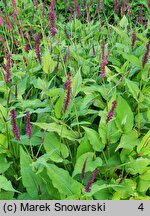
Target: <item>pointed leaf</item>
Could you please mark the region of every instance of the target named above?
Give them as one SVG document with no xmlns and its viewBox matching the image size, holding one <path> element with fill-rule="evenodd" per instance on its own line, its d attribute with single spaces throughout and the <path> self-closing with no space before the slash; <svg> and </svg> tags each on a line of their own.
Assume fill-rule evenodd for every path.
<svg viewBox="0 0 150 216">
<path fill-rule="evenodd" d="M 61 168 L 58 168 L 56 165 L 52 164 L 48 164 L 46 165 L 47 173 L 49 177 L 52 181 L 53 184 L 55 188 L 57 188 L 59 192 L 63 194 L 68 196 L 73 195 L 80 195 L 81 193 L 81 191 L 82 185 L 71 177 L 67 171 Z"/>
<path fill-rule="evenodd" d="M 72 82 L 72 93 L 74 97 L 77 95 L 80 90 L 80 88 L 82 83 L 82 79 L 80 69 L 79 69 L 77 73 L 75 75 Z"/>
<path fill-rule="evenodd" d="M 46 73 L 52 73 L 53 72 L 55 67 L 55 63 L 52 59 L 50 54 L 47 52 L 46 52 L 43 59 L 43 71 Z"/>
<path fill-rule="evenodd" d="M 99 134 L 94 130 L 90 128 L 84 127 L 83 128 L 85 131 L 87 135 L 88 141 L 89 139 L 90 143 L 95 151 L 102 151 L 104 147 L 104 144 L 100 141 Z"/>
</svg>

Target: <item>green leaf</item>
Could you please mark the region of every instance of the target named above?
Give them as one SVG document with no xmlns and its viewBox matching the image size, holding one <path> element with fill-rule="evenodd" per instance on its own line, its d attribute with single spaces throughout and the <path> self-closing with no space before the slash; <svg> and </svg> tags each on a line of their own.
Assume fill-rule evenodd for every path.
<svg viewBox="0 0 150 216">
<path fill-rule="evenodd" d="M 36 197 L 37 199 L 38 195 L 38 185 L 37 178 L 36 174 L 32 171 L 31 165 L 32 161 L 27 154 L 23 149 L 24 148 L 20 147 L 20 162 L 21 170 L 22 182 L 27 191 L 30 196 L 35 198 Z"/>
<path fill-rule="evenodd" d="M 70 140 L 74 140 L 73 141 L 77 139 L 77 132 L 75 132 L 71 130 L 67 129 L 68 128 L 64 125 L 59 124 L 54 122 L 52 123 L 45 123 L 41 122 L 37 122 L 35 123 L 31 123 L 45 130 L 58 133 L 59 135 L 60 136 L 66 138 Z"/>
<path fill-rule="evenodd" d="M 137 152 L 142 156 L 144 156 L 148 155 L 149 157 L 150 151 L 150 131 L 148 131 L 144 137 L 142 139 L 140 143 L 137 148 Z"/>
<path fill-rule="evenodd" d="M 117 193 L 119 198 L 120 197 L 122 199 L 126 199 L 133 195 L 134 193 L 135 195 L 135 192 L 137 184 L 134 180 L 130 179 L 127 179 L 123 180 L 123 181 L 120 186 L 123 186 L 121 187 L 113 187 L 113 188 Z M 120 179 L 117 179 L 117 183 L 121 182 L 120 181 Z M 115 197 L 111 198 L 114 199 L 114 198 Z"/>
<path fill-rule="evenodd" d="M 55 106 L 54 110 L 55 108 L 55 113 L 57 118 L 61 118 L 62 114 L 62 112 L 64 104 L 64 95 L 61 95 L 57 101 L 55 105 Z"/>
<path fill-rule="evenodd" d="M 81 141 L 79 146 L 77 150 L 77 152 L 76 159 L 77 159 L 83 154 L 87 152 L 92 152 L 92 150 L 93 150 L 91 145 L 90 144 L 86 134 L 85 134 Z"/>
<path fill-rule="evenodd" d="M 56 135 L 52 132 L 50 132 L 46 134 L 44 140 L 44 147 L 46 151 L 46 152 L 50 154 L 50 156 L 49 156 L 52 161 L 57 162 L 62 162 L 65 157 L 66 159 L 69 155 L 69 152 L 67 147 L 57 139 Z"/>
<path fill-rule="evenodd" d="M 148 180 L 142 178 L 142 176 L 140 175 L 138 183 L 137 191 L 143 194 L 144 192 L 144 196 L 146 192 L 150 187 L 150 178 L 148 178 Z"/>
<path fill-rule="evenodd" d="M 135 130 L 133 130 L 127 133 L 122 135 L 120 142 L 115 151 L 116 151 L 120 148 L 128 149 L 132 149 L 139 144 L 138 135 L 137 131 Z"/>
<path fill-rule="evenodd" d="M 134 120 L 134 116 L 132 111 L 129 105 L 125 99 L 123 99 L 120 95 L 117 100 L 117 105 L 115 111 L 116 117 L 115 121 L 117 125 L 119 128 L 120 129 L 121 129 L 126 133 L 131 131 L 133 127 Z"/>
<path fill-rule="evenodd" d="M 43 71 L 46 73 L 52 73 L 53 72 L 55 67 L 55 63 L 52 59 L 50 54 L 48 53 L 50 52 L 46 52 L 43 58 Z"/>
<path fill-rule="evenodd" d="M 111 200 L 112 195 L 111 194 L 111 189 L 110 191 L 108 186 L 107 188 L 105 188 L 99 191 L 94 194 L 94 198 L 97 200 Z M 101 185 L 106 185 L 105 181 L 103 180 L 98 180 L 100 181 L 96 181 L 96 185 L 103 186 Z"/>
<path fill-rule="evenodd" d="M 52 164 L 48 164 L 46 165 L 47 173 L 49 177 L 52 181 L 53 184 L 55 188 L 57 188 L 60 193 L 68 196 L 75 195 L 79 195 L 81 194 L 81 190 L 82 186 L 79 182 L 75 181 L 69 174 L 68 171 L 65 170 L 61 168 L 58 168 L 56 165 Z"/>
<path fill-rule="evenodd" d="M 39 107 L 39 105 L 40 103 L 42 107 L 42 105 L 41 100 L 37 99 L 33 100 L 28 100 L 30 99 L 26 100 L 20 102 L 16 104 L 16 107 L 20 107 L 21 109 L 24 108 L 24 109 L 29 108 L 35 108 Z"/>
<path fill-rule="evenodd" d="M 0 103 L 0 118 L 4 119 L 5 117 L 5 120 L 7 116 L 7 112 L 5 107 L 3 107 Z"/>
<path fill-rule="evenodd" d="M 109 184 L 111 185 L 104 184 L 100 186 L 100 184 L 99 186 L 96 182 L 92 185 L 91 190 L 91 192 L 86 193 L 87 198 L 88 197 L 92 197 L 91 196 L 95 195 L 95 193 L 100 192 L 102 190 L 109 188 L 116 188 L 117 187 L 122 188 L 122 186 L 121 185 Z"/>
<path fill-rule="evenodd" d="M 21 135 L 20 138 L 20 140 L 16 140 L 15 138 L 10 140 L 13 141 L 15 143 L 23 145 L 31 145 L 32 144 L 34 146 L 40 145 L 41 143 L 41 138 L 36 136 L 31 135 L 33 136 L 31 138 L 29 142 L 29 140 L 27 136 L 28 135 Z"/>
<path fill-rule="evenodd" d="M 80 107 L 80 110 L 82 110 L 86 109 L 91 105 L 95 98 L 95 95 L 93 94 L 89 94 L 85 96 Z"/>
<path fill-rule="evenodd" d="M 145 172 L 147 170 L 147 166 L 150 165 L 150 160 L 146 158 L 141 158 L 143 157 L 139 158 L 130 162 L 130 164 L 127 164 L 125 167 L 125 168 L 128 174 L 129 173 L 133 175 L 136 175 L 137 173 L 141 174 Z M 142 179 L 143 174 L 141 177 Z M 146 180 L 145 178 L 144 180 Z M 150 175 L 149 176 L 150 178 Z"/>
<path fill-rule="evenodd" d="M 116 32 L 117 33 L 123 38 L 127 40 L 129 40 L 128 35 L 119 28 L 115 26 L 110 25 Z"/>
<path fill-rule="evenodd" d="M 99 114 L 101 118 L 99 125 L 98 131 L 99 133 L 99 135 L 104 146 L 106 144 L 107 140 L 107 135 L 106 120 L 107 114 L 105 110 L 104 111 L 100 111 Z"/>
<path fill-rule="evenodd" d="M 94 130 L 90 128 L 84 127 L 82 126 L 85 131 L 87 135 L 87 137 L 90 142 L 90 143 L 95 151 L 102 151 L 104 147 L 104 144 L 100 141 L 99 134 Z"/>
<path fill-rule="evenodd" d="M 8 146 L 7 137 L 5 135 L 1 134 L 0 135 L 0 153 L 4 153 L 7 152 Z"/>
<path fill-rule="evenodd" d="M 7 180 L 8 179 L 4 176 L 0 175 L 0 189 L 2 189 L 6 191 L 18 192 L 18 191 L 14 189 L 11 183 L 11 181 Z"/>
<path fill-rule="evenodd" d="M 12 54 L 12 60 L 17 61 L 23 61 L 23 56 L 20 54 Z"/>
<path fill-rule="evenodd" d="M 141 175 L 140 174 L 140 179 L 142 179 L 146 181 L 149 181 L 149 186 L 150 184 L 150 167 L 148 167 L 147 171 Z"/>
<path fill-rule="evenodd" d="M 81 174 L 83 166 L 84 163 L 87 158 L 86 168 L 85 166 L 85 172 L 92 172 L 98 167 L 102 166 L 102 159 L 100 157 L 96 157 L 95 160 L 93 158 L 94 154 L 93 152 L 89 152 L 87 153 L 86 153 L 80 156 L 76 162 L 72 176 L 73 177 L 78 174 Z"/>
<path fill-rule="evenodd" d="M 128 20 L 125 15 L 124 15 L 122 19 L 120 21 L 120 25 L 121 27 L 126 29 L 128 25 Z"/>
<path fill-rule="evenodd" d="M 4 173 L 10 166 L 11 162 L 7 162 L 7 160 L 5 156 L 1 154 L 0 155 L 0 173 Z"/>
<path fill-rule="evenodd" d="M 13 200 L 14 198 L 13 199 L 14 193 L 15 192 L 7 191 L 1 191 L 0 194 L 0 200 Z"/>
<path fill-rule="evenodd" d="M 137 84 L 135 82 L 128 79 L 125 79 L 125 83 L 126 83 L 130 93 L 131 93 L 134 99 L 138 102 L 139 102 L 138 99 L 138 95 L 140 91 Z"/>
<path fill-rule="evenodd" d="M 74 97 L 77 95 L 80 90 L 80 88 L 82 83 L 82 79 L 80 69 L 79 69 L 77 73 L 75 75 L 72 82 L 72 93 Z"/>
<path fill-rule="evenodd" d="M 130 62 L 131 64 L 140 68 L 142 68 L 142 62 L 135 56 L 127 54 L 123 52 L 121 52 L 123 57 L 124 58 Z"/>
<path fill-rule="evenodd" d="M 51 97 L 56 97 L 57 96 L 58 97 L 64 93 L 64 89 L 60 88 L 53 88 L 49 89 L 46 93 L 46 95 L 47 95 Z"/>
<path fill-rule="evenodd" d="M 35 79 L 30 82 L 30 83 L 34 85 L 35 88 L 43 90 L 45 93 L 48 89 L 48 85 L 47 81 L 44 80 L 38 77 L 38 79 Z"/>
</svg>

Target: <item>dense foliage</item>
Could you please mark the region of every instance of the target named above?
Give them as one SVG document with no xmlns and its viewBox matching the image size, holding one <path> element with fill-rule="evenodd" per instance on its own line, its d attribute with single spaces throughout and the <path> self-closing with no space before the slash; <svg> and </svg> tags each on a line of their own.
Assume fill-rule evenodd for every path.
<svg viewBox="0 0 150 216">
<path fill-rule="evenodd" d="M 145 0 L 139 1 L 105 0 L 48 0 L 8 0 L 2 0 L 0 4 L 0 130 L 0 199 L 86 199 L 106 200 L 141 199 L 150 199 L 150 62 L 149 58 L 150 44 L 150 1 Z"/>
</svg>

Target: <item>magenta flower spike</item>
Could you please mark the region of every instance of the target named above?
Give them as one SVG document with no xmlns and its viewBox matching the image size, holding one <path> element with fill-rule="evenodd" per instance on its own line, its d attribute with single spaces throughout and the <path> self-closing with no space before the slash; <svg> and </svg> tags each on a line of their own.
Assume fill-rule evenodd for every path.
<svg viewBox="0 0 150 216">
<path fill-rule="evenodd" d="M 105 47 L 105 43 L 103 39 L 101 47 L 102 51 L 102 61 L 104 59 L 104 55 Z"/>
<path fill-rule="evenodd" d="M 38 9 L 38 0 L 34 0 L 34 5 L 36 8 L 37 11 Z"/>
<path fill-rule="evenodd" d="M 6 56 L 6 60 L 5 71 L 6 71 L 5 76 L 5 81 L 7 85 L 10 81 L 10 73 L 11 59 L 11 54 L 10 53 Z"/>
<path fill-rule="evenodd" d="M 85 10 L 87 5 L 87 4 L 86 0 L 83 0 L 83 5 Z"/>
<path fill-rule="evenodd" d="M 42 25 L 44 29 L 44 22 L 45 12 L 46 0 L 44 0 L 43 4 L 42 5 Z"/>
<path fill-rule="evenodd" d="M 150 41 L 149 41 L 146 46 L 146 51 L 142 59 L 142 66 L 144 69 L 144 67 L 147 62 L 149 57 L 150 45 Z"/>
<path fill-rule="evenodd" d="M 109 112 L 106 119 L 106 123 L 107 123 L 112 119 L 114 115 L 114 111 L 116 107 L 117 103 L 117 101 L 113 101 L 112 104 L 111 110 Z"/>
<path fill-rule="evenodd" d="M 107 59 L 109 54 L 111 53 L 109 51 L 108 53 L 105 57 L 105 44 L 103 39 L 101 47 L 102 51 L 102 57 L 101 68 L 101 72 L 100 77 L 101 75 L 102 79 L 104 79 L 106 71 L 106 66 L 108 63 Z"/>
<path fill-rule="evenodd" d="M 14 23 L 14 25 L 17 25 L 17 20 L 16 15 L 13 11 L 12 15 Z"/>
<path fill-rule="evenodd" d="M 10 20 L 7 16 L 6 18 L 6 27 L 8 31 L 12 32 L 12 27 L 10 21 Z"/>
<path fill-rule="evenodd" d="M 3 38 L 2 36 L 1 41 L 4 49 L 4 53 L 8 52 L 7 51 L 5 40 L 4 36 Z"/>
<path fill-rule="evenodd" d="M 87 157 L 84 162 L 81 173 L 81 180 L 83 180 L 85 175 L 85 170 L 87 162 L 88 157 Z"/>
<path fill-rule="evenodd" d="M 138 22 L 142 24 L 143 22 L 143 5 L 141 3 L 139 11 Z"/>
<path fill-rule="evenodd" d="M 20 140 L 20 134 L 18 126 L 17 128 L 16 119 L 16 113 L 15 109 L 13 109 L 10 111 L 11 117 L 12 128 L 15 138 L 17 139 L 15 140 Z"/>
<path fill-rule="evenodd" d="M 99 0 L 97 2 L 96 8 L 95 15 L 98 14 L 99 14 L 100 10 L 100 5 L 101 1 Z"/>
<path fill-rule="evenodd" d="M 65 97 L 64 104 L 64 111 L 65 113 L 67 109 L 70 101 L 71 89 L 71 72 L 69 72 L 67 76 L 67 79 L 65 83 L 64 88 L 67 92 L 66 99 Z"/>
<path fill-rule="evenodd" d="M 117 14 L 119 13 L 119 2 L 120 1 L 116 0 L 114 2 L 114 13 Z"/>
<path fill-rule="evenodd" d="M 150 10 L 150 0 L 148 0 L 148 6 Z"/>
<path fill-rule="evenodd" d="M 1 10 L 0 11 L 0 26 L 3 26 L 3 22 Z"/>
<path fill-rule="evenodd" d="M 26 134 L 28 137 L 28 139 L 31 139 L 32 129 L 32 127 L 30 123 L 30 115 L 29 111 L 27 112 L 26 113 Z"/>
<path fill-rule="evenodd" d="M 131 46 L 133 51 L 135 43 L 136 39 L 136 34 L 137 33 L 133 32 L 132 37 L 132 45 Z"/>
<path fill-rule="evenodd" d="M 12 4 L 14 11 L 15 15 L 18 15 L 18 11 L 16 3 L 16 0 L 12 0 Z"/>
<path fill-rule="evenodd" d="M 56 33 L 55 22 L 54 7 L 54 0 L 52 0 L 50 6 L 49 18 L 50 30 L 51 37 L 54 37 Z"/>
<path fill-rule="evenodd" d="M 106 72 L 106 66 L 108 63 L 107 58 L 105 56 L 103 60 L 102 59 L 101 68 L 101 75 L 102 79 L 104 79 Z"/>
<path fill-rule="evenodd" d="M 41 64 L 41 59 L 40 46 L 41 35 L 39 32 L 35 37 L 35 46 L 36 56 L 39 63 Z"/>
<path fill-rule="evenodd" d="M 28 53 L 30 49 L 31 49 L 29 44 L 28 41 L 26 41 L 25 46 L 25 51 Z"/>
<path fill-rule="evenodd" d="M 85 187 L 85 191 L 88 192 L 92 191 L 91 190 L 91 188 L 94 182 L 96 176 L 99 172 L 99 171 L 98 167 L 97 169 L 95 169 L 91 175 L 87 184 Z"/>
<path fill-rule="evenodd" d="M 80 7 L 78 1 L 79 0 L 74 0 L 74 11 L 75 15 L 79 18 L 77 19 L 80 19 L 81 15 Z"/>
</svg>

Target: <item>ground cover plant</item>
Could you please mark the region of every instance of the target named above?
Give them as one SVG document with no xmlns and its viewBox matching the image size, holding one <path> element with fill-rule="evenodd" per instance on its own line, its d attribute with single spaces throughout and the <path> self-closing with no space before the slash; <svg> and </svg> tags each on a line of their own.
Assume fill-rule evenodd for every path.
<svg viewBox="0 0 150 216">
<path fill-rule="evenodd" d="M 2 0 L 0 4 L 0 199 L 30 199 L 62 200 L 66 199 L 81 200 L 150 200 L 150 195 L 150 62 L 149 58 L 150 48 L 150 1 L 94 0 L 42 0 Z"/>
</svg>

